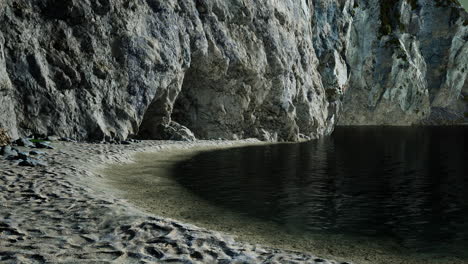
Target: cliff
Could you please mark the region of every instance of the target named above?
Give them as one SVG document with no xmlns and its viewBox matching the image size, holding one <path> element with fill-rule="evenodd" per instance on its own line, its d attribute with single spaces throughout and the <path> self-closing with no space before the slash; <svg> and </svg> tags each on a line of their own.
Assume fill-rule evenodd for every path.
<svg viewBox="0 0 468 264">
<path fill-rule="evenodd" d="M 13 138 L 33 133 L 66 136 L 82 140 L 123 139 L 131 135 L 154 139 L 224 138 L 231 139 L 253 137 L 269 140 L 295 140 L 313 138 L 330 133 L 335 125 L 393 124 L 402 125 L 419 123 L 429 118 L 434 108 L 449 113 L 462 113 L 466 111 L 468 89 L 466 78 L 468 49 L 467 14 L 455 1 L 401 0 L 397 1 L 309 0 L 135 0 L 7 0 L 0 3 L 0 126 L 6 129 Z"/>
<path fill-rule="evenodd" d="M 344 95 L 344 110 L 339 123 L 343 125 L 407 125 L 424 123 L 440 124 L 466 121 L 468 90 L 467 74 L 468 68 L 468 17 L 466 12 L 456 1 L 450 0 L 419 1 L 415 0 L 389 1 L 360 1 L 355 4 L 355 12 L 349 45 L 353 47 L 347 51 L 346 57 L 351 71 L 349 83 L 350 90 Z"/>
</svg>

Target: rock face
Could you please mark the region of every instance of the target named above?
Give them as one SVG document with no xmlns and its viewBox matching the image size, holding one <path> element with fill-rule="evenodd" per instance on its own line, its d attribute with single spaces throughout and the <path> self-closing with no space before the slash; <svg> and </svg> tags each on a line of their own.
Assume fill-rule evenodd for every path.
<svg viewBox="0 0 468 264">
<path fill-rule="evenodd" d="M 341 112 L 340 124 L 415 124 L 429 115 L 431 107 L 448 108 L 458 112 L 465 111 L 466 101 L 457 100 L 462 92 L 466 95 L 467 47 L 466 12 L 450 1 L 399 0 L 380 6 L 381 1 L 325 0 L 136 0 L 8 0 L 0 2 L 0 124 L 14 138 L 30 134 L 50 134 L 82 140 L 111 138 L 124 139 L 131 135 L 154 139 L 167 139 L 174 136 L 190 140 L 197 138 L 221 138 L 232 139 L 254 137 L 272 140 L 294 140 L 315 138 L 331 132 Z"/>
<path fill-rule="evenodd" d="M 3 126 L 11 130 L 13 135 L 29 133 L 54 134 L 82 139 L 100 139 L 106 136 L 122 138 L 139 132 L 147 138 L 163 138 L 155 127 L 176 122 L 189 128 L 200 138 L 233 138 L 256 137 L 265 134 L 273 135 L 280 140 L 298 140 L 300 133 L 307 137 L 315 137 L 331 132 L 335 110 L 330 108 L 318 70 L 318 61 L 313 48 L 312 3 L 306 0 L 296 1 L 188 1 L 148 0 L 144 1 L 72 0 L 17 0 L 3 2 L 1 26 L 2 41 L 0 66 L 5 100 L 11 103 L 1 105 L 2 113 L 9 112 L 1 121 Z"/>
<path fill-rule="evenodd" d="M 466 97 L 468 93 L 467 73 L 468 69 L 468 17 L 466 12 L 456 1 L 440 0 L 431 1 L 415 0 L 391 0 L 387 1 L 357 1 L 354 7 L 354 17 L 349 44 L 351 48 L 347 50 L 346 56 L 350 71 L 349 89 L 344 97 L 344 108 L 339 124 L 344 125 L 407 125 L 425 123 L 430 119 L 429 124 L 437 124 L 444 123 L 439 114 L 442 108 L 446 112 L 453 112 L 452 116 L 460 116 L 458 122 L 463 122 L 463 114 L 468 112 Z"/>
</svg>

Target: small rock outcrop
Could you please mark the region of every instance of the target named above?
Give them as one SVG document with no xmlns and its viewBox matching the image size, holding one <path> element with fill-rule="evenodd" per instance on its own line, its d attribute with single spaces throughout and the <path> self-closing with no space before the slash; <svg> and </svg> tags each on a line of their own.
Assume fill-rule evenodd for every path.
<svg viewBox="0 0 468 264">
<path fill-rule="evenodd" d="M 53 135 L 81 140 L 101 141 L 109 138 L 118 142 L 130 136 L 151 139 L 181 138 L 185 140 L 218 138 L 233 139 L 252 137 L 282 141 L 291 141 L 315 138 L 331 133 L 335 125 L 410 125 L 429 119 L 432 108 L 442 108 L 458 113 L 466 112 L 467 78 L 467 13 L 455 1 L 403 0 L 376 1 L 360 0 L 300 0 L 296 1 L 220 0 L 7 0 L 0 3 L 0 125 L 14 138 L 34 134 Z"/>
<path fill-rule="evenodd" d="M 167 124 L 161 124 L 157 126 L 145 126 L 141 127 L 140 133 L 140 137 L 145 138 L 151 138 L 163 140 L 189 141 L 195 141 L 196 138 L 192 131 L 186 127 L 177 123 L 177 122 L 172 121 Z"/>
</svg>

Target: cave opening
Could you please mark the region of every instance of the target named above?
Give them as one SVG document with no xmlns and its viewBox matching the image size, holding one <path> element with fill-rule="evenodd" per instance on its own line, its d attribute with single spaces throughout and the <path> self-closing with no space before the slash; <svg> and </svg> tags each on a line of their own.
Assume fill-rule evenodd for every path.
<svg viewBox="0 0 468 264">
<path fill-rule="evenodd" d="M 181 125 L 186 127 L 192 131 L 195 127 L 194 124 L 196 123 L 198 110 L 197 103 L 198 102 L 197 93 L 193 93 L 192 90 L 194 85 L 201 80 L 196 80 L 193 78 L 194 70 L 190 68 L 186 73 L 181 89 L 174 102 L 171 115 L 171 120 Z"/>
<path fill-rule="evenodd" d="M 198 93 L 193 93 L 194 86 L 200 81 L 200 78 L 195 78 L 196 74 L 193 69 L 188 69 L 183 79 L 182 84 L 179 80 L 174 82 L 164 89 L 158 89 L 156 95 L 144 114 L 143 120 L 139 128 L 138 137 L 142 139 L 163 140 L 194 140 L 195 136 L 192 131 L 195 126 L 197 118 L 197 103 L 200 96 Z"/>
</svg>

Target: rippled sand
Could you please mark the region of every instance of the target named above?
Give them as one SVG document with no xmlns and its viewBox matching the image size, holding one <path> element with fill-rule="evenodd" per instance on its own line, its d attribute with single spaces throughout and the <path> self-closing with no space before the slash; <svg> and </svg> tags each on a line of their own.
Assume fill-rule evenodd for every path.
<svg viewBox="0 0 468 264">
<path fill-rule="evenodd" d="M 355 263 L 390 264 L 396 263 L 415 264 L 431 263 L 436 264 L 460 264 L 468 262 L 448 256 L 443 259 L 429 255 L 410 255 L 399 245 L 392 241 L 373 240 L 365 237 L 347 237 L 338 235 L 322 234 L 305 234 L 301 236 L 296 233 L 290 232 L 272 222 L 267 222 L 222 208 L 197 196 L 180 185 L 171 177 L 170 170 L 179 161 L 187 159 L 207 148 L 194 147 L 190 149 L 173 149 L 156 153 L 140 153 L 136 155 L 135 163 L 109 168 L 103 171 L 109 180 L 108 184 L 114 186 L 117 196 L 122 197 L 146 211 L 154 214 L 172 218 L 184 222 L 189 222 L 201 227 L 234 235 L 238 240 L 254 244 L 266 245 L 270 247 L 301 252 L 311 252 L 325 259 L 333 259 L 342 261 L 351 260 Z"/>
<path fill-rule="evenodd" d="M 54 142 L 55 150 L 48 150 L 42 160 L 47 162 L 50 166 L 31 168 L 21 167 L 0 159 L 0 263 L 219 263 L 339 263 L 318 258 L 308 253 L 302 253 L 239 242 L 225 232 L 212 231 L 186 223 L 192 223 L 189 218 L 184 221 L 168 219 L 182 205 L 173 202 L 184 201 L 172 196 L 170 181 L 162 190 L 161 195 L 152 198 L 151 208 L 159 208 L 154 215 L 144 206 L 140 209 L 133 204 L 142 205 L 133 199 L 128 202 L 124 200 L 129 192 L 139 197 L 148 197 L 147 189 L 132 185 L 133 180 L 130 175 L 120 174 L 122 165 L 134 166 L 135 153 L 158 153 L 168 157 L 184 149 L 189 153 L 195 148 L 210 148 L 214 147 L 256 143 L 256 141 L 229 142 L 225 141 L 202 141 L 194 143 L 184 143 L 153 141 L 147 141 L 129 146 L 118 145 L 82 144 Z M 114 189 L 109 183 L 116 175 L 125 182 L 125 191 Z M 107 178 L 101 174 L 105 171 L 109 174 Z"/>
</svg>

